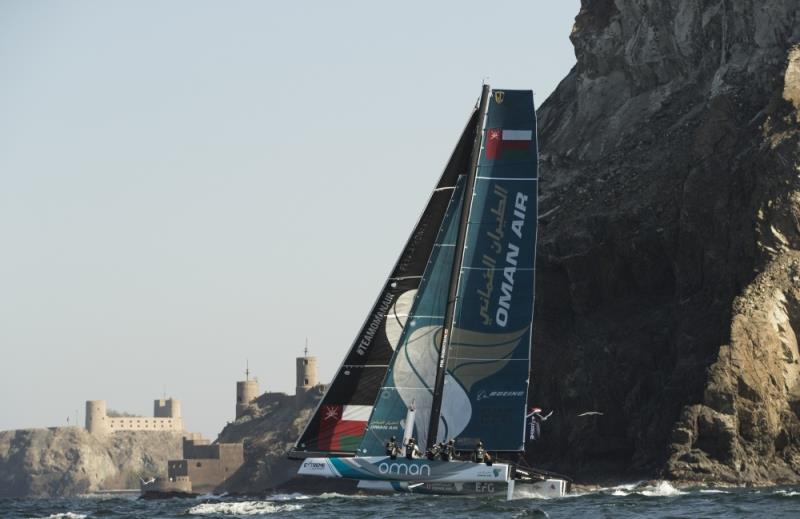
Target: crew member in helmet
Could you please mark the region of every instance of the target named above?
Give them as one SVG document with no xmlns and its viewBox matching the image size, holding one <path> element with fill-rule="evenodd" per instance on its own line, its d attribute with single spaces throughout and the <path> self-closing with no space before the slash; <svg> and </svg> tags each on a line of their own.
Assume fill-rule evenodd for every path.
<svg viewBox="0 0 800 519">
<path fill-rule="evenodd" d="M 421 453 L 418 447 L 414 438 L 409 438 L 409 439 L 406 445 L 406 450 L 405 454 L 407 459 L 411 460 L 420 457 Z"/>
<path fill-rule="evenodd" d="M 440 453 L 441 459 L 443 461 L 452 461 L 455 457 L 455 444 L 454 439 L 451 438 L 443 447 Z"/>
<path fill-rule="evenodd" d="M 491 457 L 487 451 L 484 448 L 482 441 L 479 440 L 473 452 L 473 461 L 477 463 L 485 463 L 488 465 L 492 465 Z"/>
<path fill-rule="evenodd" d="M 392 460 L 396 460 L 398 452 L 398 448 L 395 435 L 393 435 L 387 443 L 386 446 L 386 455 L 389 455 Z"/>
</svg>

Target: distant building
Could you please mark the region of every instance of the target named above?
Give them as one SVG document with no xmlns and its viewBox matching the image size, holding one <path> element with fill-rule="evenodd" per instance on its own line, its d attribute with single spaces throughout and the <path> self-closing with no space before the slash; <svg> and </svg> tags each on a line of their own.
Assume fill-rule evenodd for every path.
<svg viewBox="0 0 800 519">
<path fill-rule="evenodd" d="M 317 357 L 309 356 L 307 346 L 304 352 L 304 356 L 296 358 L 296 390 L 295 395 L 297 404 L 302 405 L 305 400 L 306 395 L 313 389 L 321 390 L 318 386 L 317 371 Z"/>
<path fill-rule="evenodd" d="M 181 416 L 179 401 L 172 398 L 155 400 L 153 417 L 129 416 L 108 416 L 106 402 L 102 400 L 92 400 L 86 402 L 85 426 L 89 433 L 97 435 L 103 435 L 120 431 L 159 431 L 184 432 L 184 427 Z"/>
<path fill-rule="evenodd" d="M 171 493 L 203 493 L 227 490 L 226 483 L 239 469 L 244 463 L 243 443 L 212 443 L 198 435 L 194 434 L 183 437 L 183 460 L 168 460 L 167 477 L 159 477 L 154 480 L 142 483 L 142 490 L 144 494 L 152 493 L 156 494 Z"/>
<path fill-rule="evenodd" d="M 236 381 L 236 409 L 235 418 L 238 420 L 255 400 L 259 395 L 259 390 L 257 378 L 250 378 L 249 363 L 246 370 L 246 379 L 243 381 Z"/>
</svg>

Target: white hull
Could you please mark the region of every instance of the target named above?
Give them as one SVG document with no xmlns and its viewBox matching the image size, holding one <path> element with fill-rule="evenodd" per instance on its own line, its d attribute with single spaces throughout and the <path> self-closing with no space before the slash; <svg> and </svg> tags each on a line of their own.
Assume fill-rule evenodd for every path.
<svg viewBox="0 0 800 519">
<path fill-rule="evenodd" d="M 505 495 L 507 499 L 524 498 L 544 498 L 561 497 L 568 492 L 568 481 L 559 478 L 537 479 L 529 477 L 525 479 L 511 479 L 513 471 L 510 465 L 503 463 L 488 465 L 462 461 L 435 461 L 420 459 L 409 460 L 404 458 L 393 459 L 383 457 L 326 458 L 307 458 L 301 466 L 297 474 L 322 477 L 354 479 L 359 480 L 359 489 L 387 492 L 409 492 L 442 494 Z"/>
<path fill-rule="evenodd" d="M 359 481 L 358 488 L 365 491 L 389 493 L 404 492 L 426 494 L 455 495 L 487 495 L 504 496 L 508 499 L 547 499 L 564 497 L 568 491 L 568 482 L 562 479 L 553 478 L 541 481 L 531 482 L 512 481 L 511 490 L 509 497 L 509 482 L 498 482 L 494 483 L 480 482 L 446 483 L 414 483 L 403 481 Z"/>
</svg>

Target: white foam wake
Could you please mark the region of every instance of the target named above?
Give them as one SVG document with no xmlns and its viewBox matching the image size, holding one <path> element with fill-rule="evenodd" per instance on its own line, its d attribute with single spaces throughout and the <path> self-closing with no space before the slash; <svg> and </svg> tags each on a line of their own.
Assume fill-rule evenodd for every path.
<svg viewBox="0 0 800 519">
<path fill-rule="evenodd" d="M 70 512 L 64 513 L 58 513 L 49 515 L 46 519 L 84 519 L 88 516 L 85 514 L 81 514 Z"/>
<path fill-rule="evenodd" d="M 621 485 L 616 487 L 612 487 L 606 490 L 611 492 L 611 496 L 628 496 L 633 494 L 651 497 L 672 497 L 682 495 L 686 493 L 676 488 L 666 481 L 661 481 L 654 485 L 647 485 L 637 484 Z"/>
<path fill-rule="evenodd" d="M 300 510 L 302 506 L 298 504 L 284 503 L 275 503 L 267 501 L 244 501 L 240 502 L 206 503 L 194 506 L 187 511 L 192 515 L 205 515 L 216 514 L 242 516 L 268 514 Z"/>
</svg>

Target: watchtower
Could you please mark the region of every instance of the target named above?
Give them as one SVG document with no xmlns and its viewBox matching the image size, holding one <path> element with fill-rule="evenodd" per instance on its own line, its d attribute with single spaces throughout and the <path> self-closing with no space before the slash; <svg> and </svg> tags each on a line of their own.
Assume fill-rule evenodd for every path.
<svg viewBox="0 0 800 519">
<path fill-rule="evenodd" d="M 258 397 L 259 393 L 258 382 L 256 378 L 250 379 L 249 374 L 249 362 L 245 372 L 247 378 L 243 381 L 237 381 L 236 386 L 236 419 L 241 417 L 252 402 Z"/>
<path fill-rule="evenodd" d="M 181 417 L 180 401 L 172 398 L 166 399 L 156 399 L 154 402 L 154 409 L 153 416 L 156 418 L 172 418 L 176 419 Z"/>
<path fill-rule="evenodd" d="M 100 435 L 107 434 L 110 430 L 110 428 L 107 417 L 107 406 L 105 400 L 96 400 L 92 401 L 86 401 L 85 424 L 87 431 L 91 434 Z"/>
<path fill-rule="evenodd" d="M 296 358 L 296 396 L 300 397 L 306 394 L 312 388 L 317 385 L 317 358 L 308 355 L 308 348 L 307 344 L 304 350 L 304 356 Z"/>
</svg>

